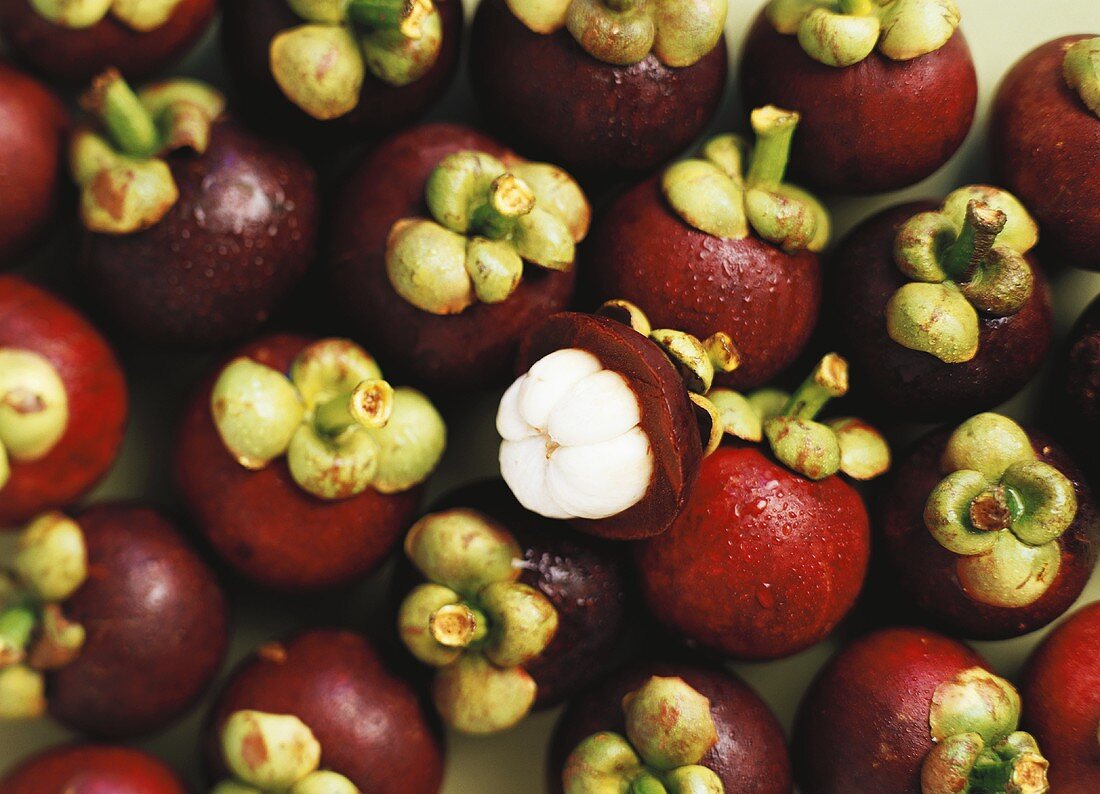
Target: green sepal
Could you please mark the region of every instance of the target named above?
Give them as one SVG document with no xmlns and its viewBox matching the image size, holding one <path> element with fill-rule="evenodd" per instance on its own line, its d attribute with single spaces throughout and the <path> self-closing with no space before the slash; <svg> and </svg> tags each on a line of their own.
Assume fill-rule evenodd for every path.
<svg viewBox="0 0 1100 794">
<path fill-rule="evenodd" d="M 447 431 L 441 415 L 428 398 L 414 389 L 402 387 L 394 390 L 394 404 L 392 416 L 384 427 L 363 429 L 380 449 L 379 465 L 371 485 L 380 493 L 387 494 L 402 492 L 418 485 L 428 478 L 438 465 L 445 451 Z"/>
<path fill-rule="evenodd" d="M 788 416 L 777 416 L 764 421 L 764 433 L 776 458 L 790 469 L 813 480 L 821 480 L 834 474 L 840 470 L 841 454 L 837 436 L 829 426 L 815 421 Z"/>
<path fill-rule="evenodd" d="M 0 346 L 0 449 L 16 461 L 32 461 L 41 459 L 52 451 L 68 430 L 69 419 L 69 399 L 66 387 L 53 363 L 39 352 L 19 348 Z M 4 483 L 0 477 L 0 489 Z"/>
<path fill-rule="evenodd" d="M 909 282 L 898 289 L 891 297 L 886 308 L 887 331 L 891 339 L 904 347 L 932 355 L 946 363 L 961 363 L 971 360 L 977 354 L 979 342 L 979 323 L 976 311 L 959 289 L 949 282 L 933 284 L 921 282 Z"/>
<path fill-rule="evenodd" d="M 720 424 L 724 433 L 749 442 L 759 442 L 763 437 L 762 417 L 754 407 L 748 398 L 733 390 L 722 388 L 714 388 L 707 393 L 707 397 L 717 409 Z"/>
<path fill-rule="evenodd" d="M 319 767 L 322 748 L 310 728 L 296 716 L 291 714 L 275 714 L 252 710 L 241 710 L 231 713 L 221 730 L 220 743 L 222 757 L 226 765 L 237 780 L 264 790 L 275 791 L 286 790 Z"/>
<path fill-rule="evenodd" d="M 400 87 L 410 85 L 425 76 L 437 62 L 443 43 L 443 26 L 442 19 L 434 4 L 429 2 L 430 9 L 419 22 L 417 37 L 411 37 L 398 28 L 385 28 L 369 31 L 360 37 L 359 42 L 366 68 L 372 75 L 391 86 Z"/>
<path fill-rule="evenodd" d="M 406 535 L 404 549 L 406 556 L 428 580 L 447 587 L 467 598 L 475 598 L 484 587 L 496 582 L 512 582 L 518 579 L 521 570 L 517 563 L 522 557 L 521 549 L 512 534 L 503 526 L 477 511 L 461 508 L 429 514 L 417 522 Z"/>
<path fill-rule="evenodd" d="M 405 597 L 399 609 L 397 622 L 399 634 L 406 647 L 419 661 L 434 667 L 440 667 L 453 663 L 462 655 L 464 649 L 460 647 L 449 647 L 437 642 L 428 629 L 432 617 L 440 608 L 458 603 L 463 599 L 457 592 L 445 586 L 429 582 L 417 586 Z"/>
<path fill-rule="evenodd" d="M 941 461 L 941 470 L 948 472 L 965 469 L 981 472 L 988 480 L 998 481 L 1009 467 L 1017 462 L 1035 460 L 1035 453 L 1027 433 L 1015 422 L 1009 418 L 996 413 L 986 412 L 967 419 L 954 430 L 948 440 Z"/>
<path fill-rule="evenodd" d="M 935 539 L 947 550 L 959 555 L 977 555 L 989 552 L 997 542 L 998 533 L 981 531 L 974 528 L 970 518 L 970 508 L 974 500 L 988 490 L 992 484 L 987 478 L 977 471 L 964 469 L 952 472 L 937 484 L 927 499 L 924 511 L 924 523 Z"/>
<path fill-rule="evenodd" d="M 1012 465 L 1004 473 L 1001 482 L 1017 494 L 1023 506 L 1022 512 L 1013 518 L 1011 530 L 1023 542 L 1033 546 L 1039 546 L 1055 540 L 1065 532 L 1075 519 L 1077 511 L 1077 500 L 1073 483 L 1062 473 L 1048 464 L 1038 461 L 1023 461 Z"/>
<path fill-rule="evenodd" d="M 542 593 L 521 582 L 500 581 L 488 585 L 479 592 L 478 601 L 490 622 L 491 628 L 482 652 L 491 663 L 501 668 L 521 666 L 540 656 L 553 640 L 558 627 L 558 614 L 554 607 Z"/>
<path fill-rule="evenodd" d="M 1020 696 L 1012 684 L 980 667 L 973 667 L 964 670 L 937 686 L 933 694 L 929 719 L 930 734 L 934 741 L 940 741 L 957 734 L 976 733 L 988 744 L 996 743 L 1017 729 L 1021 706 Z"/>
<path fill-rule="evenodd" d="M 215 426 L 224 445 L 238 463 L 246 468 L 256 470 L 266 467 L 271 460 L 284 454 L 304 417 L 305 409 L 298 391 L 290 380 L 280 372 L 245 357 L 237 357 L 222 370 L 211 391 L 210 406 Z"/>
<path fill-rule="evenodd" d="M 1061 565 L 1061 548 L 1054 542 L 1036 546 L 1025 544 L 1010 532 L 994 533 L 996 542 L 988 553 L 961 557 L 956 562 L 956 574 L 963 589 L 970 597 L 987 604 L 1008 609 L 1024 607 L 1036 602 L 1054 583 Z"/>
<path fill-rule="evenodd" d="M 300 424 L 292 436 L 286 451 L 286 462 L 292 478 L 302 489 L 319 499 L 328 500 L 346 499 L 362 492 L 375 483 L 381 467 L 382 452 L 366 428 L 357 427 L 349 428 L 335 438 L 324 436 L 311 424 Z"/>
<path fill-rule="evenodd" d="M 1079 40 L 1067 49 L 1063 60 L 1062 71 L 1064 79 L 1069 87 L 1078 93 L 1082 101 L 1094 115 L 1100 118 L 1100 37 Z"/>
<path fill-rule="evenodd" d="M 528 714 L 534 702 L 537 688 L 535 682 L 522 667 L 498 668 L 478 653 L 465 653 L 456 662 L 440 669 L 434 678 L 432 692 L 436 708 L 447 725 L 463 733 L 481 735 L 499 732 L 514 726 Z"/>
</svg>

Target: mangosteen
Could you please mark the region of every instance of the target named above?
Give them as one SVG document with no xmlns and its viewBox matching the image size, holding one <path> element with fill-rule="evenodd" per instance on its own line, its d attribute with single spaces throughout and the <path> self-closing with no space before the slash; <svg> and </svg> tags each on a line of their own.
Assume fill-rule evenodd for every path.
<svg viewBox="0 0 1100 794">
<path fill-rule="evenodd" d="M 46 750 L 18 764 L 0 783 L 7 794 L 84 794 L 99 792 L 114 794 L 187 794 L 184 786 L 171 770 L 158 760 L 143 752 L 129 748 L 99 745 L 71 745 Z"/>
<path fill-rule="evenodd" d="M 1100 454 L 1093 440 L 1100 436 L 1100 296 L 1090 304 L 1078 320 L 1070 337 L 1070 346 L 1065 369 L 1064 394 L 1068 398 L 1069 416 L 1074 439 L 1084 442 L 1076 444 L 1087 461 L 1091 461 L 1094 483 L 1100 482 Z"/>
</svg>

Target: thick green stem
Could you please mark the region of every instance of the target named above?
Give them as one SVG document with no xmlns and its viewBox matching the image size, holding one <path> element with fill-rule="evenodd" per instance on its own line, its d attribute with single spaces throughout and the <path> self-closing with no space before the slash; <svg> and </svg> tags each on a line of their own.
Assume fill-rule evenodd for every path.
<svg viewBox="0 0 1100 794">
<path fill-rule="evenodd" d="M 655 776 L 651 772 L 645 771 L 631 782 L 630 794 L 667 794 L 667 790 L 663 783 Z"/>
<path fill-rule="evenodd" d="M 752 111 L 751 122 L 756 138 L 746 182 L 751 187 L 774 189 L 782 182 L 788 162 L 792 138 L 799 120 L 798 113 L 779 109 L 774 106 L 766 106 Z"/>
<path fill-rule="evenodd" d="M 432 636 L 439 644 L 449 648 L 466 648 L 483 640 L 488 633 L 488 621 L 484 613 L 466 603 L 446 605 L 433 613 L 429 621 L 429 630 Z"/>
<path fill-rule="evenodd" d="M 397 30 L 408 39 L 419 39 L 422 21 L 434 10 L 430 0 L 350 0 L 347 7 L 347 15 L 352 22 L 370 31 L 385 30 Z"/>
<path fill-rule="evenodd" d="M 491 239 L 502 239 L 513 231 L 516 219 L 531 212 L 535 204 L 535 197 L 531 188 L 521 179 L 509 173 L 496 177 L 490 188 L 488 202 L 477 208 L 471 216 L 471 229 Z"/>
<path fill-rule="evenodd" d="M 603 4 L 609 9 L 615 12 L 622 13 L 628 12 L 634 9 L 638 5 L 638 0 L 603 0 Z"/>
<path fill-rule="evenodd" d="M 385 380 L 365 380 L 350 391 L 318 405 L 314 413 L 314 425 L 319 433 L 331 437 L 335 437 L 354 426 L 381 427 L 386 424 L 392 412 L 393 402 L 393 390 Z"/>
<path fill-rule="evenodd" d="M 125 154 L 136 157 L 147 157 L 156 153 L 160 147 L 161 140 L 153 117 L 117 70 L 109 69 L 94 79 L 91 89 L 84 99 L 86 107 L 99 117 L 116 147 Z"/>
<path fill-rule="evenodd" d="M 967 206 L 963 228 L 957 240 L 946 249 L 942 264 L 944 271 L 961 284 L 970 281 L 979 267 L 984 263 L 998 235 L 1004 228 L 1007 222 L 1007 215 L 1003 212 L 977 200 L 971 200 Z"/>
<path fill-rule="evenodd" d="M 783 415 L 806 420 L 813 420 L 831 398 L 842 396 L 848 390 L 848 369 L 847 362 L 834 352 L 823 357 L 809 377 L 792 394 L 783 411 Z"/>
<path fill-rule="evenodd" d="M 838 6 L 840 11 L 845 14 L 854 15 L 873 15 L 875 8 L 875 4 L 870 0 L 839 0 Z"/>
<path fill-rule="evenodd" d="M 20 661 L 23 652 L 29 643 L 37 623 L 37 616 L 34 610 L 26 606 L 15 606 L 0 612 L 0 667 Z"/>
</svg>

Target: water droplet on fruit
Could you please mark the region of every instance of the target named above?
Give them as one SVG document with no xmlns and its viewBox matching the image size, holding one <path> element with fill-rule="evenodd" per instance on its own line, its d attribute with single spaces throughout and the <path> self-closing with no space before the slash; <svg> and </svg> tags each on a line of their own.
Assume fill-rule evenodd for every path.
<svg viewBox="0 0 1100 794">
<path fill-rule="evenodd" d="M 756 589 L 756 601 L 765 609 L 773 609 L 775 602 L 775 596 L 771 589 L 771 583 L 761 583 Z"/>
</svg>

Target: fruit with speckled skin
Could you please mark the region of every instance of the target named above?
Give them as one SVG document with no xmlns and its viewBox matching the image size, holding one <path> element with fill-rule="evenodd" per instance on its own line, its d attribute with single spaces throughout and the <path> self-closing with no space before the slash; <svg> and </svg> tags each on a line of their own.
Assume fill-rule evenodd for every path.
<svg viewBox="0 0 1100 794">
<path fill-rule="evenodd" d="M 6 794 L 143 794 L 185 794 L 186 790 L 176 776 L 162 763 L 148 754 L 128 748 L 93 745 L 75 745 L 49 749 L 23 761 L 0 782 Z"/>
</svg>

